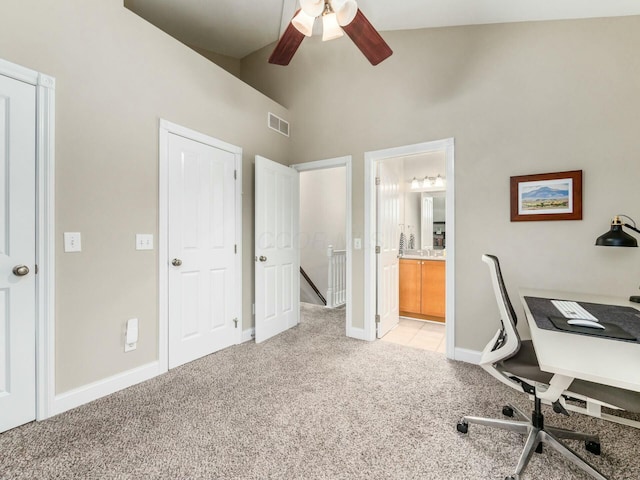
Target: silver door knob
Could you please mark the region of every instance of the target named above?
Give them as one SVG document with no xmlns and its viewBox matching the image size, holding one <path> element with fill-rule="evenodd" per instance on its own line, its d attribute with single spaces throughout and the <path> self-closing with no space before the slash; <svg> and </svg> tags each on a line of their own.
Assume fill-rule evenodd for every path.
<svg viewBox="0 0 640 480">
<path fill-rule="evenodd" d="M 172 263 L 172 265 L 177 267 L 182 265 L 182 260 L 178 259 L 179 258 L 174 258 L 171 263 Z"/>
<path fill-rule="evenodd" d="M 14 275 L 19 276 L 24 276 L 28 274 L 30 270 L 27 266 L 23 265 L 19 265 L 14 267 L 12 271 Z"/>
<path fill-rule="evenodd" d="M 259 259 L 260 262 L 265 262 L 267 261 L 267 257 L 265 256 L 260 256 Z"/>
</svg>

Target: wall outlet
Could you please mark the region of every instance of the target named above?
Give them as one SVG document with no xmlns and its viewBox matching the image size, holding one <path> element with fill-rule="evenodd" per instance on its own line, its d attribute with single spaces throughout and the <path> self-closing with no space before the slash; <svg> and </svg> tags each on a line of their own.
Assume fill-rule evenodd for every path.
<svg viewBox="0 0 640 480">
<path fill-rule="evenodd" d="M 361 238 L 354 238 L 354 249 L 359 250 L 362 248 L 362 242 Z"/>
<path fill-rule="evenodd" d="M 64 252 L 81 252 L 81 232 L 64 232 Z"/>
<path fill-rule="evenodd" d="M 153 250 L 153 234 L 136 234 L 136 250 Z"/>
</svg>

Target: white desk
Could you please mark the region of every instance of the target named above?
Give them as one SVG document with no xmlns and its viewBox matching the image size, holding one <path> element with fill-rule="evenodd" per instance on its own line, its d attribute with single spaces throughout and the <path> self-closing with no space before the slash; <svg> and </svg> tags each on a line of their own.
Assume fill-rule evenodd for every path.
<svg viewBox="0 0 640 480">
<path fill-rule="evenodd" d="M 538 327 L 524 297 L 550 298 L 632 307 L 640 311 L 640 304 L 629 302 L 627 299 L 593 295 L 529 289 L 520 289 L 520 296 L 531 333 L 532 340 L 541 370 L 566 378 L 575 378 L 640 392 L 640 344 L 594 336 L 579 335 L 557 330 L 546 330 Z"/>
</svg>

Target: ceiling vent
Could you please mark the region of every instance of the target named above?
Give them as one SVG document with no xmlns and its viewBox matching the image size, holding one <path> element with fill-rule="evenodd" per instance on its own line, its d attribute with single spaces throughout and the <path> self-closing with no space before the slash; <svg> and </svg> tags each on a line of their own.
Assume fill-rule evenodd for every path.
<svg viewBox="0 0 640 480">
<path fill-rule="evenodd" d="M 289 137 L 290 127 L 289 122 L 284 120 L 270 112 L 269 111 L 268 118 L 268 127 L 278 132 L 287 137 Z"/>
</svg>

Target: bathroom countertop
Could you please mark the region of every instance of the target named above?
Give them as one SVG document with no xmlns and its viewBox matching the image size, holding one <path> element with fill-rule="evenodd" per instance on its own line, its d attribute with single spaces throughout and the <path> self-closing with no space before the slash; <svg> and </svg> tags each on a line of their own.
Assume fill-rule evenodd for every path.
<svg viewBox="0 0 640 480">
<path fill-rule="evenodd" d="M 447 257 L 443 256 L 430 256 L 422 255 L 424 256 L 418 255 L 404 254 L 399 257 L 402 259 L 412 259 L 419 260 L 440 261 L 445 261 Z"/>
</svg>

